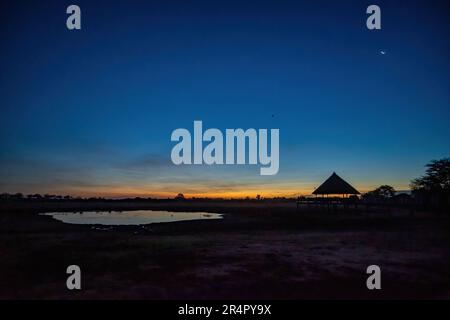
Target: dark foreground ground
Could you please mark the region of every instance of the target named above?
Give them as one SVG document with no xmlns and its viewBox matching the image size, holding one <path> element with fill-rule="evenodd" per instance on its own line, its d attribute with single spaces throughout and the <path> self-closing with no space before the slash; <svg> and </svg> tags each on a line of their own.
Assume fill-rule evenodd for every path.
<svg viewBox="0 0 450 320">
<path fill-rule="evenodd" d="M 296 210 L 295 203 L 283 202 L 222 202 L 92 203 L 68 201 L 61 203 L 33 204 L 0 204 L 0 299 L 247 299 L 450 299 L 450 220 L 448 215 L 435 215 L 416 212 L 414 216 L 399 209 L 363 209 L 332 212 L 306 207 Z M 193 221 L 130 227 L 115 227 L 110 230 L 98 230 L 86 225 L 66 225 L 48 216 L 38 216 L 39 211 L 103 209 L 153 208 L 158 209 L 221 212 L 226 214 L 224 220 Z M 82 272 L 82 291 L 70 291 L 66 289 L 66 267 L 72 264 L 80 265 Z M 382 290 L 370 291 L 366 288 L 366 267 L 373 264 L 380 265 L 382 272 Z"/>
</svg>

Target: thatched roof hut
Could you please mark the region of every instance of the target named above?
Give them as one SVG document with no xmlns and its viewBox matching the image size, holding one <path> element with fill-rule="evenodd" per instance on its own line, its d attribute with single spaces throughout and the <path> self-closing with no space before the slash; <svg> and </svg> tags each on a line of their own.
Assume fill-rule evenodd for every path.
<svg viewBox="0 0 450 320">
<path fill-rule="evenodd" d="M 318 195 L 328 195 L 333 194 L 348 195 L 352 195 L 361 194 L 356 189 L 347 182 L 340 177 L 334 172 L 325 182 L 324 182 L 316 189 L 313 192 L 313 194 Z"/>
</svg>

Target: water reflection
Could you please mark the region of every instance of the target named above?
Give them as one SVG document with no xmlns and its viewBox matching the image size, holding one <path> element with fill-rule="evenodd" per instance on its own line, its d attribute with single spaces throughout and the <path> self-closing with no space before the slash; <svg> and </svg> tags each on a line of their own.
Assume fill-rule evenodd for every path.
<svg viewBox="0 0 450 320">
<path fill-rule="evenodd" d="M 65 223 L 72 224 L 89 224 L 112 225 L 138 225 L 154 223 L 172 222 L 190 220 L 219 219 L 223 218 L 222 214 L 199 212 L 174 212 L 164 211 L 142 210 L 138 210 L 134 211 L 106 211 L 96 212 L 92 211 L 86 212 L 62 212 L 44 213 L 41 215 L 48 215 Z"/>
</svg>

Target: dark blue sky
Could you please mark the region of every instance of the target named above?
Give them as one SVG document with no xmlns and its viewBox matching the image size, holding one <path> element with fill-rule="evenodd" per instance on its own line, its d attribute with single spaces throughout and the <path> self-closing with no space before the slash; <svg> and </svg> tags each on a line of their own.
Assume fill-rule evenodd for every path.
<svg viewBox="0 0 450 320">
<path fill-rule="evenodd" d="M 309 193 L 334 170 L 363 191 L 382 184 L 390 184 L 399 189 L 406 189 L 411 179 L 420 175 L 427 161 L 450 155 L 449 6 L 438 1 L 162 1 L 8 1 L 1 4 L 0 92 L 1 96 L 0 143 L 0 192 L 44 192 L 114 196 L 137 195 L 169 195 L 176 193 L 217 195 Z M 170 163 L 170 133 L 177 128 L 192 128 L 194 120 L 201 120 L 206 128 L 280 128 L 280 170 L 277 176 L 261 177 L 257 166 L 176 167 Z M 82 31 L 69 31 L 66 27 L 66 6 L 78 4 L 82 12 Z M 370 31 L 366 28 L 366 7 L 378 3 L 382 12 L 382 30 Z"/>
</svg>

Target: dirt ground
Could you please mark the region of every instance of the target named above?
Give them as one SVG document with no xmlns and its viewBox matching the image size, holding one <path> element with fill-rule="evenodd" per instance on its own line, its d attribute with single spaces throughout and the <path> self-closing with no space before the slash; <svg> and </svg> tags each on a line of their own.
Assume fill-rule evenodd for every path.
<svg viewBox="0 0 450 320">
<path fill-rule="evenodd" d="M 109 230 L 97 230 L 88 225 L 70 225 L 54 220 L 51 216 L 38 216 L 37 211 L 47 211 L 48 207 L 31 210 L 14 210 L 9 207 L 0 208 L 0 298 L 5 299 L 450 299 L 450 220 L 448 215 L 417 214 L 413 216 L 396 210 L 386 213 L 362 209 L 352 212 L 326 212 L 309 208 L 295 209 L 295 203 L 265 204 L 189 204 L 157 203 L 159 209 L 220 212 L 225 213 L 224 220 L 189 221 L 141 226 L 116 226 Z M 72 264 L 79 265 L 82 271 L 82 291 L 71 291 L 66 288 L 66 267 Z M 366 286 L 366 268 L 373 264 L 380 266 L 382 290 L 368 290 Z M 60 210 L 73 210 L 75 205 L 71 205 Z"/>
</svg>

